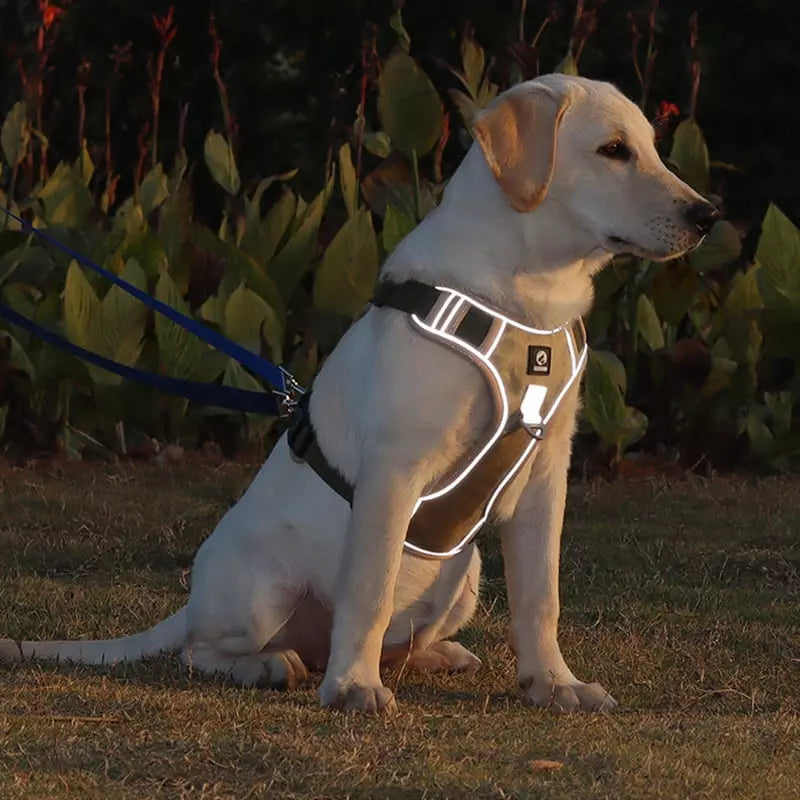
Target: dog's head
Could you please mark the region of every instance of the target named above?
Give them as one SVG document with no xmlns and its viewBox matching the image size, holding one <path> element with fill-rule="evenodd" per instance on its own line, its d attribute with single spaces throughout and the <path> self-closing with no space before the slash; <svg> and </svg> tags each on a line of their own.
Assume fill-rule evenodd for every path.
<svg viewBox="0 0 800 800">
<path fill-rule="evenodd" d="M 630 252 L 655 260 L 671 259 L 697 246 L 718 217 L 717 209 L 670 171 L 661 160 L 654 146 L 654 130 L 639 109 L 610 84 L 562 75 L 549 75 L 518 85 L 498 97 L 474 122 L 474 132 L 486 161 L 512 207 L 525 215 L 545 204 L 558 204 L 558 210 L 572 218 L 576 230 L 587 236 L 593 247 L 612 253 Z"/>
</svg>

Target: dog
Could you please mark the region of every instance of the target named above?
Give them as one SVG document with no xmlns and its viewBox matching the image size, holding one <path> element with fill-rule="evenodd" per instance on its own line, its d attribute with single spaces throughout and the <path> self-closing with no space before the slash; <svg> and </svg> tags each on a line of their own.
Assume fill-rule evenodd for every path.
<svg viewBox="0 0 800 800">
<path fill-rule="evenodd" d="M 419 333 L 400 309 L 373 305 L 348 330 L 315 378 L 309 409 L 319 446 L 334 469 L 353 487 L 352 507 L 290 449 L 286 435 L 278 442 L 244 495 L 225 515 L 197 553 L 187 605 L 146 632 L 108 641 L 38 642 L 0 640 L 0 660 L 49 659 L 95 664 L 129 661 L 175 651 L 197 671 L 225 674 L 242 685 L 295 687 L 307 680 L 309 667 L 325 671 L 319 693 L 322 706 L 361 711 L 393 711 L 394 694 L 381 683 L 380 665 L 403 660 L 410 669 L 472 670 L 481 662 L 451 637 L 470 620 L 476 606 L 481 566 L 475 541 L 448 559 L 421 558 L 403 547 L 417 499 L 476 444 L 493 417 L 492 399 L 480 371 L 457 351 Z M 396 248 L 382 268 L 382 281 L 453 287 L 521 325 L 553 330 L 586 314 L 592 302 L 592 277 L 615 254 L 626 252 L 654 260 L 667 260 L 695 248 L 718 217 L 717 209 L 666 168 L 655 151 L 653 130 L 639 109 L 610 84 L 555 73 L 516 85 L 496 98 L 473 122 L 474 142 L 446 188 L 442 201 Z M 506 485 L 494 511 L 501 533 L 518 680 L 527 701 L 563 711 L 613 709 L 617 703 L 600 684 L 580 681 L 569 668 L 558 645 L 560 541 L 579 391 L 575 380 L 531 456 Z M 522 331 L 510 328 L 494 364 L 509 386 L 524 380 Z"/>
</svg>

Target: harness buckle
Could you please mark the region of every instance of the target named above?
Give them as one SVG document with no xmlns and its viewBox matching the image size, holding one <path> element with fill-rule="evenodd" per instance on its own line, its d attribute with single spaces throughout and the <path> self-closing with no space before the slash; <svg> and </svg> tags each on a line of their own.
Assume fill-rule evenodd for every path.
<svg viewBox="0 0 800 800">
<path fill-rule="evenodd" d="M 522 421 L 521 425 L 531 437 L 539 441 L 543 440 L 545 433 L 545 427 L 541 424 L 533 424 Z"/>
</svg>

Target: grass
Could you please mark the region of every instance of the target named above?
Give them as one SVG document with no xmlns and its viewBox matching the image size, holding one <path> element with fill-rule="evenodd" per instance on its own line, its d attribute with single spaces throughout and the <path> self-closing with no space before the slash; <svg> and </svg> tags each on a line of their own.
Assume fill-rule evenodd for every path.
<svg viewBox="0 0 800 800">
<path fill-rule="evenodd" d="M 17 798 L 510 798 L 798 798 L 800 792 L 800 479 L 574 485 L 570 492 L 562 567 L 562 647 L 576 674 L 601 681 L 623 704 L 616 716 L 560 716 L 523 706 L 514 684 L 497 543 L 491 533 L 485 539 L 487 578 L 477 619 L 461 637 L 485 662 L 475 677 L 388 673 L 385 681 L 396 689 L 402 713 L 392 719 L 356 717 L 318 710 L 314 689 L 286 694 L 242 689 L 187 674 L 173 658 L 105 670 L 29 664 L 0 667 L 0 798 Z M 185 602 L 188 570 L 197 546 L 254 473 L 254 465 L 196 463 L 175 466 L 46 465 L 25 469 L 0 468 L 0 635 L 22 638 L 120 635 L 142 629 Z"/>
</svg>

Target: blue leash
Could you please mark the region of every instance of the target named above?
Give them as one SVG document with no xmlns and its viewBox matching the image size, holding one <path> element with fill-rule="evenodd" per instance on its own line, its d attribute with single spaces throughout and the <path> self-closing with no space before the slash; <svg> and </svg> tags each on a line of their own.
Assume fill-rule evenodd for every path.
<svg viewBox="0 0 800 800">
<path fill-rule="evenodd" d="M 304 392 L 290 374 L 199 322 L 157 299 L 59 241 L 1 205 L 0 210 L 20 224 L 23 230 L 32 232 L 44 241 L 100 275 L 211 346 L 232 358 L 269 383 L 272 388 L 268 393 L 163 376 L 130 367 L 97 354 L 78 345 L 0 303 L 0 315 L 33 335 L 107 371 L 174 395 L 180 396 L 204 405 L 215 405 L 233 410 L 285 417 L 292 409 L 298 396 Z"/>
</svg>

